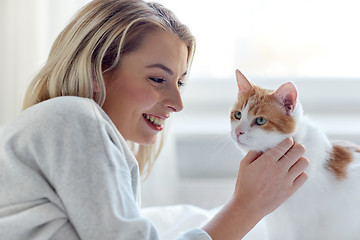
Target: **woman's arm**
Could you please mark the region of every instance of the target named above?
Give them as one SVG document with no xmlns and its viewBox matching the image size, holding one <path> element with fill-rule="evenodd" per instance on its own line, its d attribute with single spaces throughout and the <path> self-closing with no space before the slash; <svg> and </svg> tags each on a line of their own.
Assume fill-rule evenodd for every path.
<svg viewBox="0 0 360 240">
<path fill-rule="evenodd" d="M 224 240 L 240 239 L 246 235 L 262 218 L 273 211 L 291 196 L 307 179 L 307 175 L 303 172 L 309 164 L 308 160 L 301 156 L 306 152 L 302 144 L 294 143 L 292 139 L 286 139 L 277 146 L 262 154 L 254 152 L 249 152 L 241 162 L 235 189 L 232 199 L 227 203 L 211 221 L 202 228 L 215 240 L 219 239 Z"/>
</svg>

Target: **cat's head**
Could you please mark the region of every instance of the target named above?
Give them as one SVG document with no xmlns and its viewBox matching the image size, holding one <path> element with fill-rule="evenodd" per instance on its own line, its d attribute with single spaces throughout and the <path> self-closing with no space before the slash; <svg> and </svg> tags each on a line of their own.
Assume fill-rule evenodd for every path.
<svg viewBox="0 0 360 240">
<path fill-rule="evenodd" d="M 297 100 L 297 91 L 293 83 L 288 82 L 282 85 L 275 91 L 261 88 L 253 84 L 237 69 L 236 74 L 238 89 L 238 99 L 231 112 L 231 137 L 241 149 L 247 151 L 251 150 L 260 151 L 265 151 L 270 148 L 275 146 L 286 138 L 292 136 L 296 129 L 296 123 L 302 111 L 300 104 Z"/>
</svg>

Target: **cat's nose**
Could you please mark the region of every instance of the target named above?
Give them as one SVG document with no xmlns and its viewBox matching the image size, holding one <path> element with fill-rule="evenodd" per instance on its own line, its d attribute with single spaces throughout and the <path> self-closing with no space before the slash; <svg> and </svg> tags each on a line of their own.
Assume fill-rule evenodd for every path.
<svg viewBox="0 0 360 240">
<path fill-rule="evenodd" d="M 237 130 L 236 133 L 237 137 L 238 137 L 244 134 L 244 132 L 240 130 Z"/>
</svg>

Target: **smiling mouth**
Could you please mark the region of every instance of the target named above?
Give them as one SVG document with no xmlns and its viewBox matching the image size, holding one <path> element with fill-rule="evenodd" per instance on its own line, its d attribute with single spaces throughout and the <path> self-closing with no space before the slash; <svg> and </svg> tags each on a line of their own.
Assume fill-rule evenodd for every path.
<svg viewBox="0 0 360 240">
<path fill-rule="evenodd" d="M 156 130 L 161 131 L 164 127 L 165 120 L 161 118 L 157 117 L 153 115 L 147 114 L 144 113 L 143 116 L 147 122 L 150 126 L 151 127 Z"/>
</svg>

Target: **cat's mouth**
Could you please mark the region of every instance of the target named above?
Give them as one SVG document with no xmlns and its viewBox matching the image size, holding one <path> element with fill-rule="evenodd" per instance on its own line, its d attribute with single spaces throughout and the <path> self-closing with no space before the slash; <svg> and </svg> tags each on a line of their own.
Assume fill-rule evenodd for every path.
<svg viewBox="0 0 360 240">
<path fill-rule="evenodd" d="M 250 146 L 246 144 L 242 143 L 237 142 L 239 143 L 238 144 L 240 147 L 247 148 L 247 149 L 251 147 Z"/>
<path fill-rule="evenodd" d="M 250 145 L 245 141 L 243 141 L 238 138 L 237 137 L 236 142 L 239 146 L 239 147 L 243 148 L 250 149 Z"/>
</svg>

